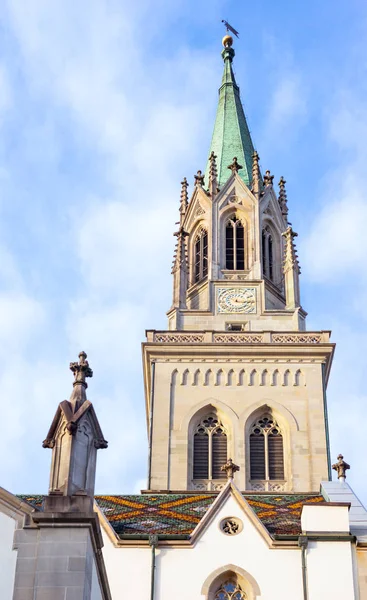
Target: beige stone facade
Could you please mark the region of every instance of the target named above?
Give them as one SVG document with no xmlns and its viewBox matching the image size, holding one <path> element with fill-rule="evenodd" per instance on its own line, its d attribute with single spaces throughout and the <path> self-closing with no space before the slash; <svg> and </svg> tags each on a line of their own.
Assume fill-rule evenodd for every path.
<svg viewBox="0 0 367 600">
<path fill-rule="evenodd" d="M 222 481 L 201 482 L 192 480 L 192 445 L 193 431 L 202 416 L 213 410 L 217 413 L 226 431 L 228 440 L 228 454 L 241 468 L 235 479 L 241 489 L 306 492 L 317 491 L 321 480 L 328 478 L 328 451 L 324 388 L 333 352 L 333 345 L 328 342 L 328 332 L 302 334 L 302 338 L 288 335 L 286 343 L 260 341 L 252 343 L 234 343 L 233 339 L 246 335 L 240 333 L 222 334 L 220 340 L 228 336 L 231 343 L 199 342 L 188 343 L 187 334 L 176 334 L 170 338 L 168 333 L 148 332 L 148 339 L 153 340 L 144 345 L 147 411 L 151 415 L 151 397 L 154 403 L 151 437 L 151 475 L 150 488 L 155 490 L 220 489 L 223 485 Z M 256 417 L 264 412 L 271 412 L 281 427 L 284 441 L 285 477 L 282 481 L 250 481 L 248 450 L 249 429 Z M 271 341 L 271 335 L 267 332 L 261 335 Z M 180 335 L 187 341 L 180 343 Z M 154 391 L 151 385 L 154 376 Z M 157 339 L 166 339 L 159 343 Z"/>
<path fill-rule="evenodd" d="M 295 235 L 288 223 L 284 180 L 280 181 L 281 194 L 276 196 L 269 172 L 261 182 L 254 153 L 254 179 L 250 190 L 235 170 L 220 190 L 215 184 L 215 157 L 211 156 L 211 178 L 207 192 L 198 178 L 189 203 L 187 195 L 187 182 L 183 182 L 180 211 L 180 224 L 173 271 L 173 304 L 168 313 L 168 331 L 147 331 L 147 341 L 143 346 L 145 382 L 150 450 L 148 488 L 155 490 L 217 490 L 223 488 L 223 480 L 210 476 L 202 480 L 193 476 L 193 437 L 201 419 L 212 412 L 227 436 L 227 453 L 241 468 L 235 479 L 243 490 L 308 492 L 317 491 L 321 480 L 328 478 L 330 470 L 325 391 L 334 348 L 329 339 L 329 332 L 306 332 L 305 313 L 300 304 L 299 275 L 300 271 L 294 241 Z M 282 434 L 284 470 L 283 479 L 251 479 L 249 437 L 254 421 L 267 413 L 274 419 Z M 228 242 L 228 226 L 241 227 L 241 241 Z M 241 269 L 231 262 L 236 244 L 241 243 Z"/>
</svg>

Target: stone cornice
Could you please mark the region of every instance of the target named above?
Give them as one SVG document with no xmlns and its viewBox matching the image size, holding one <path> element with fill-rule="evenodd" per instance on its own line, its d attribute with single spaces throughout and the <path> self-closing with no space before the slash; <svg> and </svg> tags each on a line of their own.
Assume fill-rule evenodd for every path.
<svg viewBox="0 0 367 600">
<path fill-rule="evenodd" d="M 149 415 L 149 404 L 151 380 L 151 363 L 160 360 L 168 361 L 173 360 L 213 360 L 250 361 L 254 360 L 265 361 L 299 361 L 307 359 L 307 361 L 325 365 L 326 385 L 328 380 L 336 344 L 330 342 L 330 331 L 309 332 L 291 331 L 238 332 L 192 331 L 160 331 L 150 330 L 146 332 L 148 341 L 142 344 L 145 392 L 147 415 Z M 157 336 L 163 341 L 155 341 Z M 182 341 L 176 341 L 181 336 Z M 192 336 L 184 341 L 187 336 Z M 228 342 L 223 341 L 227 337 Z M 246 337 L 248 341 L 243 341 Z"/>
</svg>

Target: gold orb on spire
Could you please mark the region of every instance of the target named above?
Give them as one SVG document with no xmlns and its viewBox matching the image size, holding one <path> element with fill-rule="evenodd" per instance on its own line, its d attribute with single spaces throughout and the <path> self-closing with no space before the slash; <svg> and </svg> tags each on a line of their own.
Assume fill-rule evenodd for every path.
<svg viewBox="0 0 367 600">
<path fill-rule="evenodd" d="M 231 47 L 233 44 L 233 39 L 228 33 L 223 37 L 222 42 L 222 43 L 225 48 L 227 47 Z"/>
</svg>

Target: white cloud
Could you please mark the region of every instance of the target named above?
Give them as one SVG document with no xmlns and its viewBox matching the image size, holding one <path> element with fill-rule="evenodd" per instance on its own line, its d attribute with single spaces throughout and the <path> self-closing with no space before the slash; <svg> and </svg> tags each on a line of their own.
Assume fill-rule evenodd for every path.
<svg viewBox="0 0 367 600">
<path fill-rule="evenodd" d="M 363 175 L 364 169 L 367 159 L 367 149 L 364 141 L 367 134 L 367 111 L 364 103 L 360 100 L 357 92 L 341 90 L 337 92 L 332 104 L 325 113 L 326 124 L 336 160 L 335 167 L 326 174 L 319 188 L 319 204 L 322 208 L 315 218 L 308 236 L 301 242 L 306 276 L 310 279 L 338 285 L 346 274 L 357 277 L 354 289 L 354 300 L 359 292 L 364 294 L 367 286 L 367 251 L 365 241 L 365 225 L 367 218 L 367 191 Z"/>
<path fill-rule="evenodd" d="M 367 253 L 365 243 L 365 224 L 367 220 L 367 199 L 365 190 L 361 189 L 359 182 L 350 177 L 347 181 L 343 183 L 330 200 L 325 204 L 314 222 L 310 232 L 300 245 L 305 273 L 308 278 L 325 283 L 331 283 L 340 284 L 347 272 L 350 276 L 358 275 L 359 281 L 367 281 L 367 271 L 366 267 Z"/>
</svg>

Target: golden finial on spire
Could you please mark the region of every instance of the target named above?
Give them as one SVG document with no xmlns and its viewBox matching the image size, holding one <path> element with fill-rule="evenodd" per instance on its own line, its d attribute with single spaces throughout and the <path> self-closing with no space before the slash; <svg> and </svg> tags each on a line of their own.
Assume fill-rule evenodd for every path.
<svg viewBox="0 0 367 600">
<path fill-rule="evenodd" d="M 233 37 L 228 34 L 227 34 L 223 37 L 222 42 L 223 48 L 230 47 L 233 45 Z"/>
</svg>

